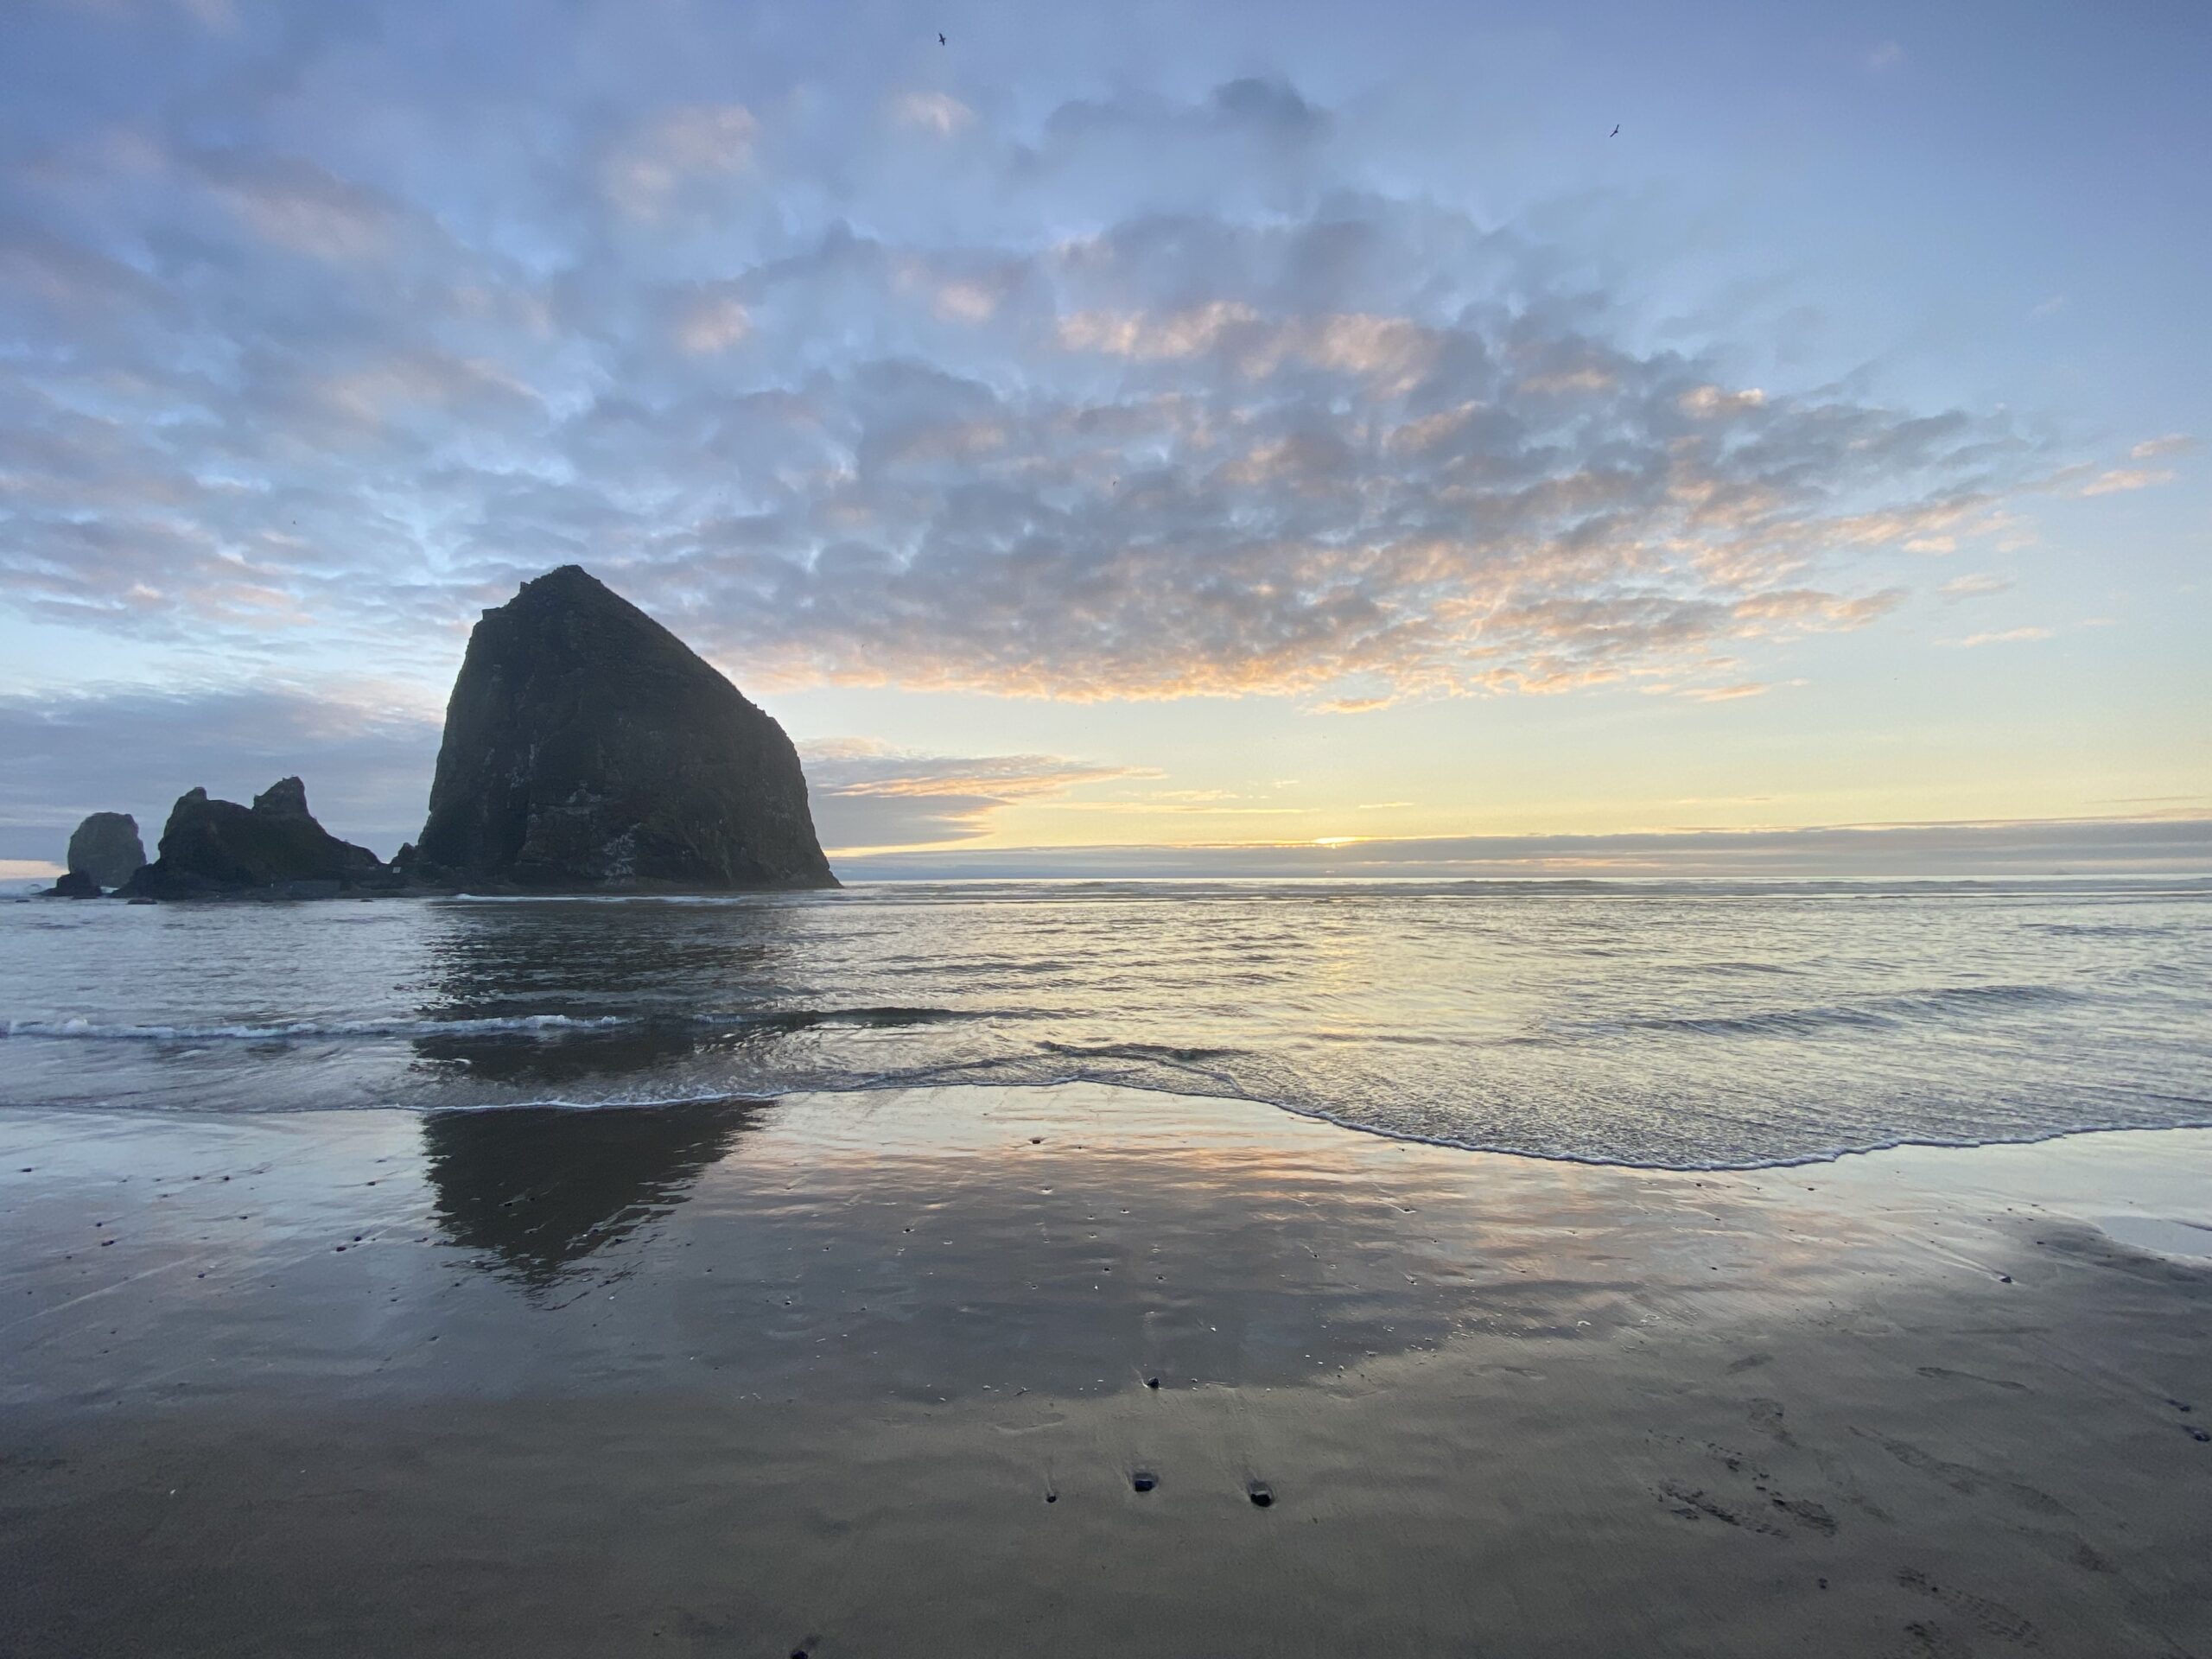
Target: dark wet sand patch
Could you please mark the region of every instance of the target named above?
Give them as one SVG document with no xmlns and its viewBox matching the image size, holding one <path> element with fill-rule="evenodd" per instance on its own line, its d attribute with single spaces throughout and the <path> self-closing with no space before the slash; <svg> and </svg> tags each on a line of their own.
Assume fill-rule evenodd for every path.
<svg viewBox="0 0 2212 1659">
<path fill-rule="evenodd" d="M 2188 1438 L 2212 1353 L 2212 1273 L 2128 1248 L 2094 1225 L 2116 1187 L 2206 1190 L 2212 1134 L 2102 1137 L 2070 1146 L 1853 1160 L 1821 1174 L 1671 1177 L 1399 1147 L 1236 1105 L 1069 1089 L 642 1112 L 582 1127 L 446 1125 L 376 1113 L 248 1122 L 17 1115 L 0 1127 L 0 1655 L 1458 1654 L 2166 1654 L 2212 1652 L 2212 1446 Z"/>
</svg>

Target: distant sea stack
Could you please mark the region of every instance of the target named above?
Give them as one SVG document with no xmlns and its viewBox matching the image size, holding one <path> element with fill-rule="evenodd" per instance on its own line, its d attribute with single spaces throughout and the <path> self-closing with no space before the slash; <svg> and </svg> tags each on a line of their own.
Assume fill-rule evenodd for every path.
<svg viewBox="0 0 2212 1659">
<path fill-rule="evenodd" d="M 124 886 L 147 861 L 135 817 L 124 813 L 104 811 L 92 813 L 82 821 L 69 838 L 65 861 L 70 875 L 86 878 L 100 887 L 111 889 Z"/>
<path fill-rule="evenodd" d="M 398 861 L 410 876 L 427 882 L 541 891 L 794 889 L 838 886 L 817 840 L 799 759 L 782 728 L 670 632 L 576 565 L 527 582 L 508 604 L 485 612 L 474 630 L 450 699 L 423 835 Z"/>
<path fill-rule="evenodd" d="M 160 857 L 137 871 L 124 887 L 125 896 L 159 899 L 209 898 L 254 894 L 302 898 L 334 896 L 344 891 L 390 889 L 398 880 L 372 852 L 329 835 L 308 813 L 303 783 L 293 776 L 278 781 L 247 806 L 210 798 L 204 788 L 195 788 L 176 801 L 159 843 Z"/>
</svg>

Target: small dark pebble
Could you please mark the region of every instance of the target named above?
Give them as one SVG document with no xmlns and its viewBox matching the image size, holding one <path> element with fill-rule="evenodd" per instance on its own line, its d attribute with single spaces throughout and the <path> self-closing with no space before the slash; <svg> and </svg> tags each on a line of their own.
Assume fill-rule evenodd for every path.
<svg viewBox="0 0 2212 1659">
<path fill-rule="evenodd" d="M 1823 1577 L 1817 1580 L 1818 1587 L 1825 1592 L 1828 1587 L 1828 1580 Z"/>
<path fill-rule="evenodd" d="M 2176 1399 L 2169 1399 L 2167 1403 L 2177 1410 L 2183 1413 L 2190 1413 L 2193 1408 L 2191 1405 Z"/>
<path fill-rule="evenodd" d="M 1161 1387 L 1161 1381 L 1157 1376 L 1147 1379 L 1146 1385 L 1149 1389 L 1157 1390 Z"/>
<path fill-rule="evenodd" d="M 1271 1506 L 1273 1500 L 1271 1490 L 1265 1482 L 1255 1481 L 1248 1484 L 1248 1495 L 1254 1506 L 1263 1508 Z"/>
<path fill-rule="evenodd" d="M 112 1238 L 110 1238 L 100 1241 L 101 1247 L 104 1248 L 110 1246 L 116 1241 Z"/>
<path fill-rule="evenodd" d="M 1999 1282 L 2009 1284 L 2014 1281 L 2010 1274 L 1999 1274 Z"/>
<path fill-rule="evenodd" d="M 1133 1490 L 1140 1493 L 1150 1492 L 1158 1484 L 1154 1475 L 1147 1471 L 1139 1471 L 1132 1475 Z"/>
<path fill-rule="evenodd" d="M 1055 1491 L 1048 1491 L 1045 1496 L 1045 1501 L 1048 1503 L 1057 1503 L 1058 1494 Z"/>
<path fill-rule="evenodd" d="M 2188 1431 L 2193 1440 L 2201 1443 L 2212 1443 L 2212 1432 L 2191 1427 Z"/>
</svg>

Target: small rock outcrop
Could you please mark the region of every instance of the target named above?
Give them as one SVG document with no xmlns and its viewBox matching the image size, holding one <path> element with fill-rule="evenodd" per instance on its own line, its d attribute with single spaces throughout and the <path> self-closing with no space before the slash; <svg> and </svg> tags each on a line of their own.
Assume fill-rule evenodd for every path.
<svg viewBox="0 0 2212 1659">
<path fill-rule="evenodd" d="M 54 887 L 41 891 L 40 896 L 73 899 L 99 898 L 102 893 L 99 884 L 83 871 L 71 870 L 59 879 Z"/>
<path fill-rule="evenodd" d="M 510 603 L 485 612 L 474 630 L 450 700 L 423 832 L 399 866 L 422 881 L 543 891 L 798 889 L 837 886 L 814 832 L 799 758 L 781 727 L 664 627 L 573 564 L 525 583 Z"/>
<path fill-rule="evenodd" d="M 66 864 L 71 874 L 86 876 L 100 888 L 121 888 L 147 861 L 136 818 L 126 813 L 102 811 L 87 816 L 72 834 L 67 845 Z"/>
<path fill-rule="evenodd" d="M 176 801 L 159 843 L 160 857 L 135 874 L 123 891 L 132 898 L 181 899 L 257 893 L 315 898 L 364 888 L 381 889 L 396 884 L 397 878 L 372 851 L 330 836 L 308 812 L 304 785 L 296 777 L 281 779 L 247 806 L 210 798 L 204 788 L 195 788 Z"/>
</svg>

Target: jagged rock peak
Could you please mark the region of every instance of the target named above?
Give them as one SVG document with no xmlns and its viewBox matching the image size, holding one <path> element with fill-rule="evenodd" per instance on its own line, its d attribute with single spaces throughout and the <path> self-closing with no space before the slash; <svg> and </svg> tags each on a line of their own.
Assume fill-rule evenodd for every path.
<svg viewBox="0 0 2212 1659">
<path fill-rule="evenodd" d="M 668 630 L 573 563 L 525 582 L 509 603 L 482 613 L 453 690 L 426 822 L 408 868 L 426 880 L 544 890 L 720 890 L 836 886 L 814 832 L 798 756 L 781 727 Z"/>
<path fill-rule="evenodd" d="M 251 810 L 265 817 L 312 820 L 308 810 L 304 782 L 296 775 L 280 779 L 254 798 Z"/>
<path fill-rule="evenodd" d="M 176 800 L 160 842 L 160 857 L 137 872 L 124 888 L 129 896 L 167 899 L 216 897 L 257 893 L 310 897 L 395 886 L 397 879 L 370 850 L 332 836 L 308 814 L 303 783 L 297 777 L 283 779 L 255 798 L 251 807 L 210 798 L 204 787 L 194 787 Z"/>
</svg>

